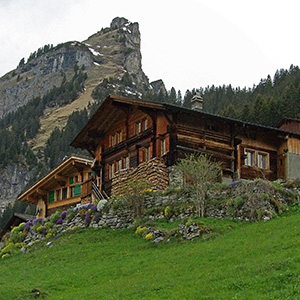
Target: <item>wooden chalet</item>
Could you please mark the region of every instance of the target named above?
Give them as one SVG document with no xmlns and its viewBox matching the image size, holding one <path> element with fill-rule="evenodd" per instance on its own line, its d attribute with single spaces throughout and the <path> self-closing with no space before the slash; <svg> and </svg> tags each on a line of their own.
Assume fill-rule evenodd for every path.
<svg viewBox="0 0 300 300">
<path fill-rule="evenodd" d="M 289 131 L 300 133 L 300 121 L 299 119 L 289 118 L 285 118 L 280 121 L 280 122 L 277 126 L 278 128 Z"/>
<path fill-rule="evenodd" d="M 89 182 L 91 175 L 92 160 L 72 156 L 65 160 L 57 167 L 28 189 L 18 197 L 18 200 L 22 202 L 28 202 L 37 206 L 37 211 L 36 218 L 43 218 L 49 216 L 58 208 L 67 208 L 77 203 L 81 202 L 83 192 L 81 186 L 83 182 Z"/>
<path fill-rule="evenodd" d="M 291 130 L 287 130 L 257 125 L 208 113 L 202 111 L 202 99 L 199 95 L 195 95 L 192 100 L 193 110 L 164 103 L 156 103 L 110 95 L 102 104 L 74 140 L 71 145 L 77 148 L 87 149 L 96 162 L 94 168 L 101 180 L 99 184 L 110 195 L 112 180 L 116 172 L 130 168 L 134 168 L 154 157 L 162 157 L 168 167 L 175 164 L 177 159 L 183 157 L 188 153 L 197 152 L 210 155 L 213 159 L 222 162 L 222 176 L 229 180 L 263 178 L 274 180 L 278 178 L 293 178 L 300 177 L 300 134 Z"/>
</svg>

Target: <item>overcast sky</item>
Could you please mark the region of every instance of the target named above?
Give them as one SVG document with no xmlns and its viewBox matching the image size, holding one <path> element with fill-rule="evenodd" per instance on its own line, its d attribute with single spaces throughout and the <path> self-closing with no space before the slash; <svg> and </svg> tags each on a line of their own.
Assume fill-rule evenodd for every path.
<svg viewBox="0 0 300 300">
<path fill-rule="evenodd" d="M 142 67 L 151 82 L 162 78 L 168 90 L 173 86 L 184 94 L 186 90 L 211 85 L 231 84 L 235 87 L 251 87 L 269 74 L 273 77 L 277 69 L 288 69 L 292 63 L 300 67 L 300 40 L 299 36 L 300 22 L 299 12 L 300 0 L 187 0 L 183 1 L 171 0 L 154 0 L 150 1 L 132 0 L 116 0 L 112 1 L 92 0 L 0 0 L 0 76 L 15 68 L 23 56 L 26 60 L 30 54 L 46 44 L 58 45 L 58 43 L 76 40 L 83 41 L 103 27 L 109 27 L 111 20 L 116 16 L 128 18 L 130 22 L 139 22 L 141 35 Z"/>
</svg>

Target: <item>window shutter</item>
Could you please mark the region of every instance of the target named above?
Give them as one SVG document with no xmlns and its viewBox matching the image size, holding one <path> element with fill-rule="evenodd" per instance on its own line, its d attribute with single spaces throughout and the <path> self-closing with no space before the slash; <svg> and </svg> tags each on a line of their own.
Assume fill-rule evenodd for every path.
<svg viewBox="0 0 300 300">
<path fill-rule="evenodd" d="M 50 191 L 48 195 L 48 202 L 50 203 L 54 202 L 54 191 Z"/>
<path fill-rule="evenodd" d="M 74 182 L 74 177 L 69 177 L 69 184 L 73 184 Z"/>
<path fill-rule="evenodd" d="M 82 185 L 78 184 L 74 186 L 74 197 L 82 195 L 81 194 L 81 186 Z"/>
</svg>

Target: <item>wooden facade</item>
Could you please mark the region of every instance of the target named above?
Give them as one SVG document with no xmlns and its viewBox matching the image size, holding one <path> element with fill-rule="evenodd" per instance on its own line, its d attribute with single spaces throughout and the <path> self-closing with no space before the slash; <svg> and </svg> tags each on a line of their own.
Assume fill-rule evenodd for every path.
<svg viewBox="0 0 300 300">
<path fill-rule="evenodd" d="M 92 160 L 71 156 L 60 164 L 60 165 L 28 189 L 18 197 L 19 201 L 31 203 L 37 205 L 37 211 L 36 218 L 43 218 L 49 216 L 58 208 L 66 208 L 77 203 L 81 202 L 82 186 L 84 182 L 89 181 L 91 174 Z"/>
<path fill-rule="evenodd" d="M 100 187 L 110 195 L 112 179 L 115 173 L 123 169 L 134 168 L 140 164 L 155 157 L 162 157 L 167 166 L 174 165 L 178 158 L 182 158 L 188 153 L 196 152 L 210 155 L 213 159 L 222 162 L 222 176 L 231 180 L 236 180 L 241 178 L 250 179 L 261 177 L 271 180 L 279 178 L 289 178 L 291 173 L 295 175 L 291 170 L 292 166 L 288 161 L 288 153 L 293 154 L 292 158 L 300 163 L 300 134 L 291 131 L 252 124 L 203 112 L 199 110 L 193 110 L 162 103 L 156 103 L 116 96 L 109 96 L 102 104 L 98 110 L 74 140 L 72 146 L 88 150 L 95 160 L 94 169 L 102 180 Z"/>
</svg>

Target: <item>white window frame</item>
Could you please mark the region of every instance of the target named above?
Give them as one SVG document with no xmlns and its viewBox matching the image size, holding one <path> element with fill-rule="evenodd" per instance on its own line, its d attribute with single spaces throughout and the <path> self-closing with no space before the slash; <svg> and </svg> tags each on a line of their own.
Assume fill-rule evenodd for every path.
<svg viewBox="0 0 300 300">
<path fill-rule="evenodd" d="M 166 139 L 164 138 L 162 139 L 161 140 L 161 154 L 162 156 L 166 154 Z"/>
<path fill-rule="evenodd" d="M 256 167 L 260 169 L 269 169 L 269 154 L 268 152 L 260 151 L 248 148 L 245 148 L 244 151 L 245 158 L 244 159 L 244 165 L 252 167 Z"/>
</svg>

